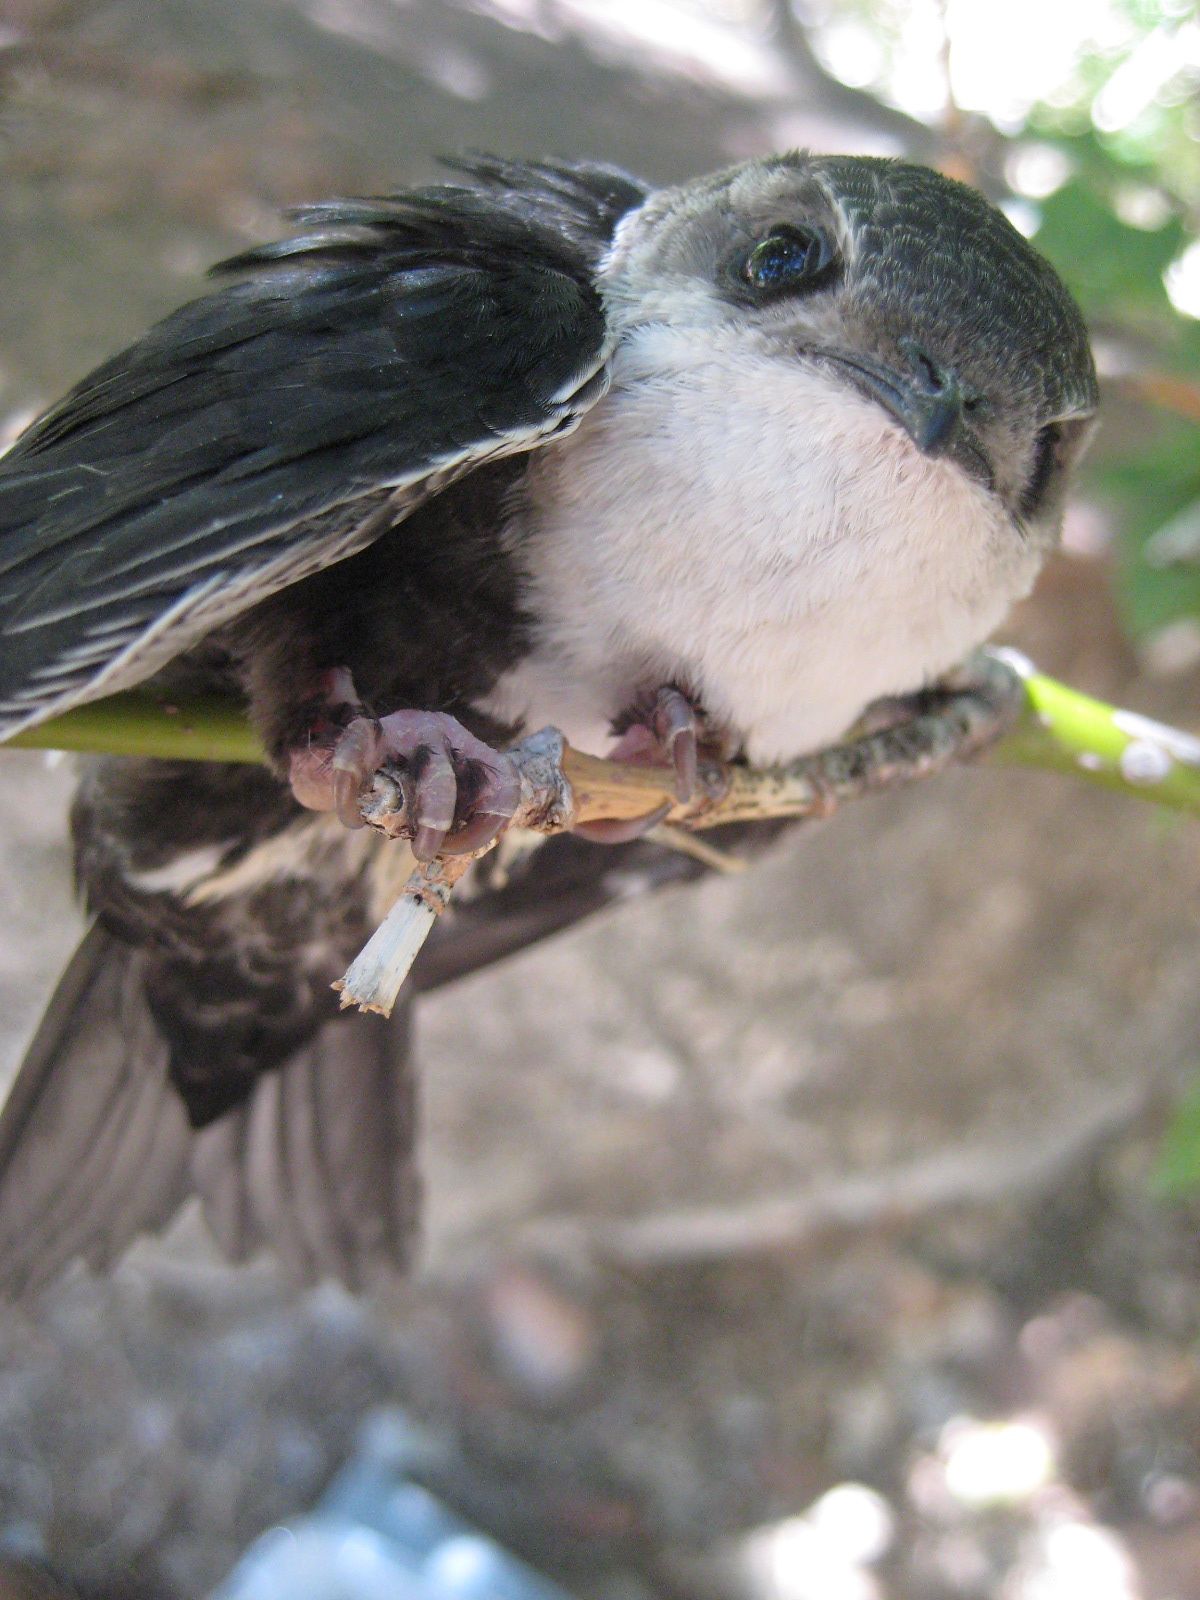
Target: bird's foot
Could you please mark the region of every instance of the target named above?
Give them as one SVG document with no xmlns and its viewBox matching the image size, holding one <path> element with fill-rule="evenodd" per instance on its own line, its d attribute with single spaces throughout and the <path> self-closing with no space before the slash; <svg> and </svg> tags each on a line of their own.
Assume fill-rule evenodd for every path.
<svg viewBox="0 0 1200 1600">
<path fill-rule="evenodd" d="M 614 729 L 620 737 L 608 754 L 609 759 L 640 765 L 666 765 L 673 768 L 676 799 L 683 803 L 691 799 L 696 787 L 700 738 L 700 719 L 696 707 L 679 689 L 669 684 L 638 698 L 615 722 Z M 593 842 L 616 844 L 636 840 L 662 821 L 672 808 L 669 802 L 646 816 L 630 820 L 602 820 L 577 825 L 575 832 Z"/>
<path fill-rule="evenodd" d="M 318 731 L 306 747 L 291 752 L 289 777 L 295 797 L 309 809 L 335 812 L 347 828 L 363 827 L 362 802 L 376 773 L 383 770 L 397 782 L 402 796 L 402 832 L 411 838 L 413 853 L 422 862 L 440 853 L 465 854 L 486 847 L 510 820 L 520 799 L 520 783 L 510 758 L 475 737 L 449 714 L 405 709 L 377 719 L 366 714 L 353 692 L 348 673 L 330 673 L 329 715 L 333 732 Z"/>
</svg>

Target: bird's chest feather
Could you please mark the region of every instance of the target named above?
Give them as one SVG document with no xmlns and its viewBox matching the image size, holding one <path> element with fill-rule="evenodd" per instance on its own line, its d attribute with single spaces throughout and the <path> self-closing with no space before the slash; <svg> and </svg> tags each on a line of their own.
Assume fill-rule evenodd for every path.
<svg viewBox="0 0 1200 1600">
<path fill-rule="evenodd" d="M 640 691 L 670 681 L 680 684 L 758 761 L 785 759 L 835 740 L 874 698 L 914 689 L 952 666 L 991 631 L 1032 582 L 1044 553 L 1027 545 L 993 497 L 949 463 L 923 457 L 878 407 L 814 368 L 756 357 L 746 340 L 714 332 L 705 344 L 657 326 L 634 335 L 618 355 L 613 389 L 569 441 L 534 458 L 516 528 L 535 628 L 533 653 L 498 685 L 489 703 L 501 714 L 557 724 L 582 748 L 604 749 L 609 721 Z"/>
</svg>

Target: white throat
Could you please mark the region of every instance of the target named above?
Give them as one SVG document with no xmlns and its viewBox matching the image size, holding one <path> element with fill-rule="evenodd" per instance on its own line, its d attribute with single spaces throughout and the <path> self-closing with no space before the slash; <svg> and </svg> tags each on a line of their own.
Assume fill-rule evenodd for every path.
<svg viewBox="0 0 1200 1600">
<path fill-rule="evenodd" d="M 533 652 L 495 687 L 486 709 L 531 727 L 553 722 L 580 748 L 603 752 L 611 720 L 641 691 L 676 681 L 759 763 L 786 759 L 835 741 L 873 699 L 916 689 L 953 666 L 992 631 L 1035 577 L 1044 552 L 1022 539 L 994 497 L 948 462 L 925 458 L 881 409 L 821 370 L 771 354 L 743 329 L 686 330 L 655 324 L 628 334 L 615 356 L 613 388 L 569 439 L 534 454 L 514 535 L 528 578 L 527 605 L 537 621 Z"/>
</svg>

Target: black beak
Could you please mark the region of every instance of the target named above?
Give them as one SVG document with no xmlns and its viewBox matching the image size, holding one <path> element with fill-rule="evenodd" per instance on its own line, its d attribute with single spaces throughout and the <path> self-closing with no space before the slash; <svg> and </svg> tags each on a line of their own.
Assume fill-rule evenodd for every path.
<svg viewBox="0 0 1200 1600">
<path fill-rule="evenodd" d="M 939 365 L 914 346 L 904 352 L 912 361 L 914 372 L 910 377 L 862 356 L 829 351 L 820 352 L 824 358 L 842 369 L 857 389 L 883 406 L 901 425 L 923 453 L 933 456 L 947 453 L 955 442 L 963 417 L 965 398 L 960 382 L 954 372 Z"/>
</svg>

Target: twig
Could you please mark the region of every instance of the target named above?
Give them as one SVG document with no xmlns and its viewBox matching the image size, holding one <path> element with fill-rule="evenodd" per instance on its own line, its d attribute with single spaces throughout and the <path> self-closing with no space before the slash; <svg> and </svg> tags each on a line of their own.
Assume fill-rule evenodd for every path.
<svg viewBox="0 0 1200 1600">
<path fill-rule="evenodd" d="M 894 725 L 782 767 L 763 769 L 702 763 L 696 797 L 686 805 L 673 804 L 673 771 L 611 762 L 573 750 L 551 729 L 527 738 L 511 752 L 522 778 L 522 800 L 513 825 L 550 834 L 593 819 L 644 817 L 670 800 L 669 833 L 737 822 L 827 815 L 839 802 L 920 780 L 990 749 L 997 761 L 1061 772 L 1200 817 L 1200 738 L 1105 704 L 1046 677 L 1013 651 L 981 652 L 959 683 L 930 696 L 927 708 Z M 178 760 L 259 761 L 263 754 L 237 705 L 212 700 L 167 706 L 143 692 L 118 696 L 74 710 L 9 742 L 26 747 L 84 749 Z M 389 1011 L 408 967 L 470 858 L 449 857 L 414 874 L 401 900 L 339 985 L 344 1004 Z M 390 835 L 406 832 L 399 785 L 384 775 L 377 777 L 367 818 Z"/>
<path fill-rule="evenodd" d="M 355 1004 L 361 1009 L 389 1016 L 412 965 L 434 923 L 447 904 L 454 886 L 471 864 L 472 856 L 459 856 L 422 864 L 412 873 L 404 891 L 377 930 L 333 988 L 340 993 L 342 1009 Z"/>
<path fill-rule="evenodd" d="M 1167 808 L 1200 817 L 1200 738 L 1132 711 L 1114 707 L 1072 689 L 1037 671 L 1033 664 L 1013 650 L 991 651 L 992 658 L 1018 674 L 1024 686 L 1028 709 L 1009 734 L 991 753 L 997 762 L 1082 776 L 1101 787 L 1151 800 Z"/>
<path fill-rule="evenodd" d="M 1148 403 L 1194 423 L 1200 423 L 1200 383 L 1166 371 L 1150 371 L 1118 374 L 1109 380 L 1112 385 Z"/>
<path fill-rule="evenodd" d="M 1071 1122 L 1043 1134 L 1033 1130 L 1003 1144 L 976 1146 L 852 1176 L 800 1194 L 791 1191 L 727 1206 L 682 1208 L 630 1219 L 587 1220 L 564 1216 L 539 1219 L 521 1230 L 521 1244 L 535 1251 L 561 1252 L 575 1260 L 588 1254 L 633 1270 L 744 1258 L 749 1254 L 822 1249 L 870 1229 L 899 1229 L 940 1213 L 1034 1198 L 1061 1187 L 1065 1175 L 1090 1168 L 1137 1122 L 1157 1115 L 1162 1085 L 1153 1082 L 1118 1088 L 1082 1107 Z"/>
<path fill-rule="evenodd" d="M 176 760 L 199 760 L 245 764 L 261 764 L 266 756 L 239 702 L 225 698 L 194 698 L 180 703 L 137 690 L 111 696 L 74 708 L 0 743 L 0 748 L 44 749 Z"/>
<path fill-rule="evenodd" d="M 1024 711 L 990 753 L 997 761 L 1070 774 L 1135 797 L 1200 817 L 1200 741 L 1192 735 L 1092 699 L 1040 673 L 1014 651 L 996 650 L 975 658 L 1013 685 L 1019 679 Z M 258 763 L 266 758 L 239 702 L 219 699 L 166 702 L 138 690 L 114 696 L 68 711 L 0 744 L 0 750 L 11 748 L 81 751 L 181 761 L 192 760 Z M 633 815 L 648 808 L 650 795 L 665 796 L 651 769 L 629 769 L 572 752 L 568 760 L 579 762 L 580 790 L 601 780 L 600 794 L 612 796 L 608 778 L 623 773 L 637 775 L 618 779 L 623 791 L 636 784 L 645 802 L 620 814 Z M 798 764 L 798 768 L 829 782 L 829 767 L 845 770 L 853 745 Z"/>
<path fill-rule="evenodd" d="M 411 967 L 438 917 L 446 907 L 455 884 L 484 850 L 464 855 L 452 855 L 419 865 L 412 873 L 400 897 L 344 975 L 332 986 L 339 992 L 341 1008 L 357 1005 L 359 1009 L 389 1016 Z M 521 784 L 521 800 L 511 825 L 544 832 L 560 831 L 571 824 L 576 806 L 566 771 L 568 750 L 561 735 L 551 728 L 528 737 L 513 753 Z M 385 770 L 377 775 L 363 807 L 363 817 L 371 825 L 392 837 L 406 833 L 403 785 Z"/>
<path fill-rule="evenodd" d="M 520 778 L 523 795 L 512 825 L 551 834 L 591 820 L 638 818 L 672 804 L 667 820 L 674 828 L 695 829 L 776 818 L 827 816 L 842 800 L 916 781 L 975 754 L 1002 735 L 1018 717 L 1025 699 L 1020 678 L 1010 665 L 985 656 L 963 688 L 938 693 L 928 709 L 850 743 L 780 767 L 759 769 L 702 762 L 695 796 L 685 804 L 674 801 L 674 769 L 616 764 L 574 750 L 553 730 L 543 730 L 509 751 Z M 389 916 L 336 987 L 343 1004 L 389 1015 L 407 972 L 469 860 L 451 857 L 416 870 Z M 363 816 L 389 834 L 405 830 L 402 787 L 385 772 L 378 777 Z"/>
</svg>

